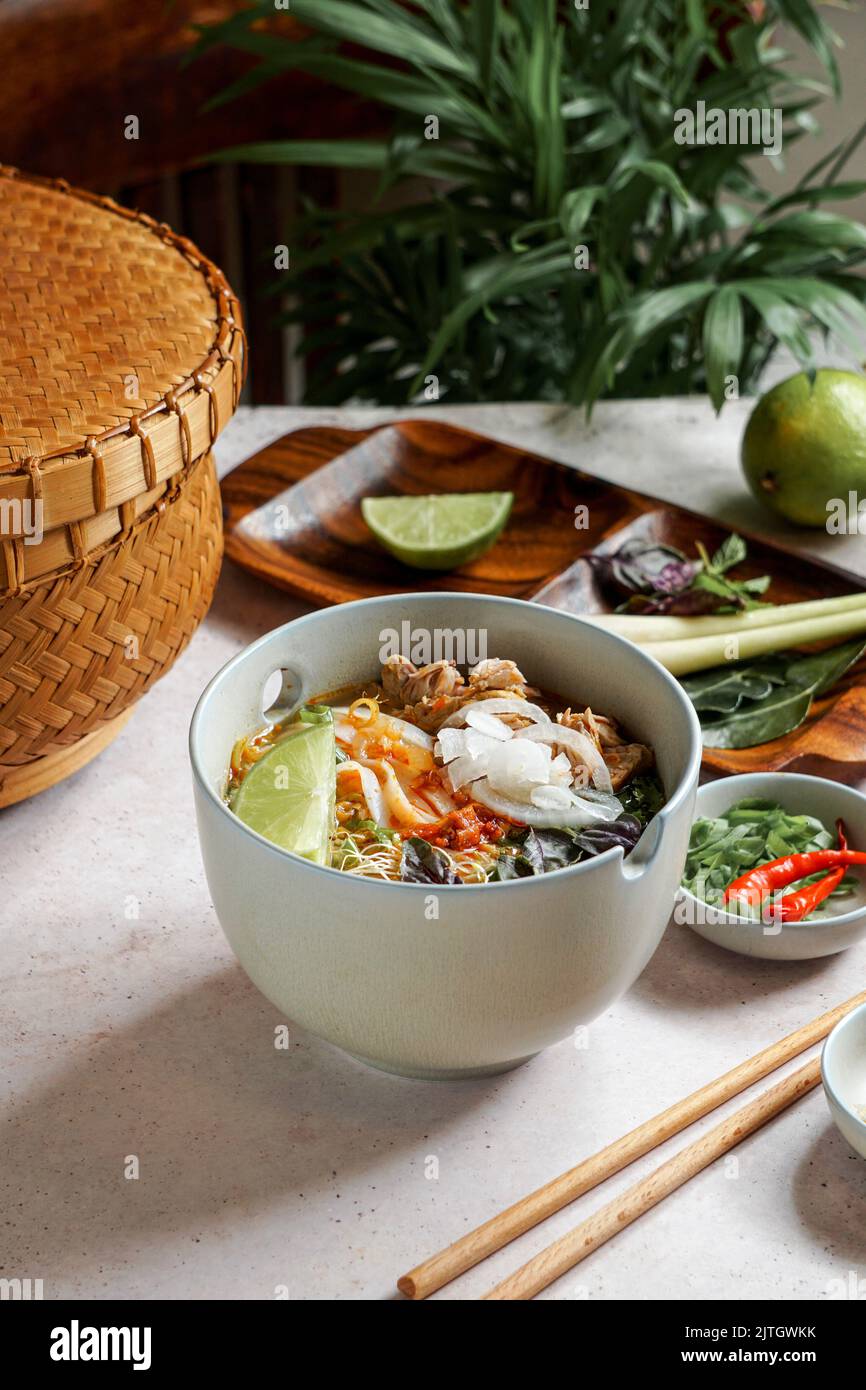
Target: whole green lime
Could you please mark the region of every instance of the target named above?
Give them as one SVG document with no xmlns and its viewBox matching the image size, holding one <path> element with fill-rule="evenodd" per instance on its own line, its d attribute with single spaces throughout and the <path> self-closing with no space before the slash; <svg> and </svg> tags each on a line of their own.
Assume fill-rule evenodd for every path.
<svg viewBox="0 0 866 1390">
<path fill-rule="evenodd" d="M 779 514 L 800 525 L 826 527 L 834 498 L 848 511 L 850 492 L 866 499 L 866 376 L 842 370 L 820 369 L 813 376 L 801 372 L 776 385 L 759 400 L 750 417 L 742 441 L 741 457 L 744 473 L 753 493 Z"/>
</svg>

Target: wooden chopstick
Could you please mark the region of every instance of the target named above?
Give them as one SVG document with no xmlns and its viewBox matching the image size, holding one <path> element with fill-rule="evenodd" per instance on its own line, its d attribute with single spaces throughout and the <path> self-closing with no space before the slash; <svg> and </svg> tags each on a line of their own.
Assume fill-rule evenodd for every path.
<svg viewBox="0 0 866 1390">
<path fill-rule="evenodd" d="M 845 1014 L 866 1000 L 865 990 L 725 1073 L 506 1209 L 398 1279 L 398 1289 L 411 1299 L 423 1299 L 467 1270 L 708 1113 L 823 1038 Z"/>
<path fill-rule="evenodd" d="M 805 1065 L 724 1120 L 530 1260 L 484 1295 L 484 1300 L 528 1300 L 580 1262 L 619 1231 L 626 1227 L 718 1158 L 816 1086 L 820 1079 L 820 1057 L 816 1056 Z"/>
</svg>

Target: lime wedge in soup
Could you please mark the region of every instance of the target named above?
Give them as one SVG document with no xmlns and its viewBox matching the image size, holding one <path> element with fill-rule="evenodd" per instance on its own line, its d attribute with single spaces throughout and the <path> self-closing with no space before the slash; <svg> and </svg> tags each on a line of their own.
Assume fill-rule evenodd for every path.
<svg viewBox="0 0 866 1390">
<path fill-rule="evenodd" d="M 404 564 L 417 568 L 444 570 L 466 564 L 476 559 L 492 546 L 507 522 L 513 502 L 513 492 L 486 492 L 482 493 L 454 493 L 441 495 L 368 497 L 362 500 L 361 507 L 364 519 L 380 544 Z"/>
<path fill-rule="evenodd" d="M 330 838 L 335 816 L 335 737 L 332 717 L 289 732 L 249 769 L 234 798 L 231 808 L 246 825 L 277 845 L 320 864 L 329 864 Z"/>
</svg>

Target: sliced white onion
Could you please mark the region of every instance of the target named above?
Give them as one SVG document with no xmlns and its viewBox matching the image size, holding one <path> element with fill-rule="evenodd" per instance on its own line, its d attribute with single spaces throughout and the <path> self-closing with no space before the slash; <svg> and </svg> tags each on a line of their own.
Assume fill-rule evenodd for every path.
<svg viewBox="0 0 866 1390">
<path fill-rule="evenodd" d="M 469 785 L 478 779 L 486 775 L 486 761 L 466 755 L 462 755 L 449 763 L 447 769 L 452 788 L 456 791 L 461 788 Z"/>
<path fill-rule="evenodd" d="M 410 825 L 422 822 L 433 822 L 439 818 L 429 811 L 423 810 L 409 800 L 390 764 L 383 760 L 370 760 L 368 766 L 383 778 L 381 788 L 387 813 L 400 824 Z M 384 820 L 381 824 L 389 824 Z"/>
<path fill-rule="evenodd" d="M 468 713 L 477 709 L 493 715 L 507 713 L 520 715 L 540 723 L 550 723 L 548 715 L 538 706 L 522 699 L 498 698 L 484 700 L 470 701 L 457 710 L 443 722 L 441 728 L 454 727 L 466 722 Z"/>
<path fill-rule="evenodd" d="M 531 788 L 549 783 L 551 760 L 550 748 L 524 738 L 516 738 L 508 743 L 494 746 L 487 759 L 487 777 L 492 790 L 508 795 L 528 797 Z"/>
<path fill-rule="evenodd" d="M 394 733 L 408 743 L 424 749 L 432 753 L 434 748 L 435 739 L 415 725 L 392 715 L 381 715 L 376 727 L 377 731 L 380 725 L 384 725 L 384 731 Z"/>
<path fill-rule="evenodd" d="M 424 788 L 423 792 L 416 792 L 416 795 L 423 795 L 424 800 L 434 808 L 440 816 L 444 816 L 457 809 L 455 804 L 444 788 L 429 785 Z"/>
<path fill-rule="evenodd" d="M 376 727 L 383 732 L 389 732 L 387 725 L 394 726 L 389 730 L 393 735 L 402 737 L 407 742 L 432 752 L 435 741 L 433 737 L 413 724 L 396 716 L 380 712 L 375 721 L 369 719 L 362 721 L 360 726 L 352 724 L 348 719 L 349 706 L 330 706 L 335 720 L 335 732 L 338 739 L 351 743 L 353 737 L 361 729 L 368 734 Z"/>
<path fill-rule="evenodd" d="M 492 752 L 500 746 L 500 741 L 476 729 L 469 728 L 463 732 L 465 750 L 470 756 L 475 757 L 487 758 Z"/>
<path fill-rule="evenodd" d="M 552 782 L 564 785 L 570 784 L 572 780 L 573 771 L 571 763 L 567 756 L 564 752 L 560 752 L 552 759 L 550 772 Z"/>
<path fill-rule="evenodd" d="M 465 732 L 454 729 L 441 729 L 435 747 L 435 754 L 446 764 L 465 752 Z"/>
<path fill-rule="evenodd" d="M 550 784 L 537 786 L 530 792 L 530 800 L 533 805 L 542 810 L 561 810 L 569 807 L 573 804 L 574 798 L 566 787 Z"/>
<path fill-rule="evenodd" d="M 548 721 L 543 725 L 534 726 L 521 732 L 522 738 L 571 748 L 589 769 L 594 785 L 603 791 L 612 791 L 612 785 L 609 771 L 600 752 L 592 741 L 585 735 L 564 725 Z"/>
<path fill-rule="evenodd" d="M 588 803 L 598 805 L 607 809 L 613 818 L 623 814 L 623 807 L 620 800 L 613 791 L 607 792 L 591 787 L 572 788 L 578 796 Z"/>
<path fill-rule="evenodd" d="M 509 741 L 513 736 L 513 730 L 494 715 L 484 708 L 484 704 L 495 703 L 491 701 L 468 706 L 466 712 L 466 725 L 490 738 L 502 741 Z"/>
<path fill-rule="evenodd" d="M 338 777 L 349 771 L 354 771 L 358 773 L 364 798 L 370 818 L 378 825 L 387 827 L 388 821 L 384 798 L 377 778 L 373 770 L 354 761 L 348 760 L 337 765 L 336 770 Z"/>
<path fill-rule="evenodd" d="M 473 785 L 473 798 L 497 814 L 536 828 L 559 827 L 579 828 L 600 821 L 616 819 L 609 809 L 599 803 L 589 802 L 575 797 L 568 808 L 544 809 L 493 790 L 485 778 Z"/>
</svg>

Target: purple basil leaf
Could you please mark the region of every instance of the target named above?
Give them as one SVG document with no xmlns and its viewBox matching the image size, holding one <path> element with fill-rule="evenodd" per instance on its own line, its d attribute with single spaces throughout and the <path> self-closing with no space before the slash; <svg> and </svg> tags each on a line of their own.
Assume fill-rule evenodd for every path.
<svg viewBox="0 0 866 1390">
<path fill-rule="evenodd" d="M 704 589 L 690 589 L 681 593 L 648 597 L 643 595 L 632 596 L 626 604 L 620 606 L 617 611 L 644 615 L 666 615 L 670 614 L 688 616 L 707 614 L 716 612 L 721 608 L 733 606 L 733 600 L 720 597 Z"/>
<path fill-rule="evenodd" d="M 654 580 L 655 591 L 670 594 L 677 594 L 689 588 L 699 573 L 702 565 L 698 562 L 684 561 L 680 562 L 669 562 L 659 571 Z"/>
<path fill-rule="evenodd" d="M 596 855 L 618 845 L 628 854 L 636 845 L 642 833 L 642 827 L 637 817 L 624 813 L 614 821 L 599 823 L 586 827 L 575 833 L 575 842 L 588 856 Z"/>
<path fill-rule="evenodd" d="M 527 828 L 508 836 L 508 843 L 514 846 L 519 845 L 515 854 L 501 854 L 497 862 L 496 878 L 500 881 L 543 874 L 546 870 L 541 847 L 534 830 Z"/>
<path fill-rule="evenodd" d="M 404 882 L 442 884 L 454 884 L 462 882 L 450 863 L 450 859 L 441 850 L 419 837 L 413 837 L 404 841 L 401 864 L 401 878 Z"/>
<path fill-rule="evenodd" d="M 573 833 L 569 829 L 551 828 L 541 828 L 530 832 L 538 848 L 543 872 L 565 867 L 578 861 L 581 856 L 580 848 Z"/>
<path fill-rule="evenodd" d="M 695 588 L 675 596 L 671 599 L 670 604 L 664 611 L 668 613 L 684 616 L 710 614 L 726 608 L 734 608 L 738 606 L 736 601 L 700 588 Z"/>
<path fill-rule="evenodd" d="M 614 562 L 610 556 L 593 552 L 589 552 L 583 557 L 590 566 L 592 571 L 602 584 L 607 584 L 616 582 Z"/>
<path fill-rule="evenodd" d="M 611 554 L 589 553 L 585 558 L 600 582 L 613 585 L 628 593 L 654 593 L 659 587 L 659 576 L 667 574 L 666 585 L 675 584 L 678 571 L 683 571 L 679 588 L 690 583 L 698 567 L 675 548 L 653 542 L 634 540 L 626 543 Z"/>
</svg>

